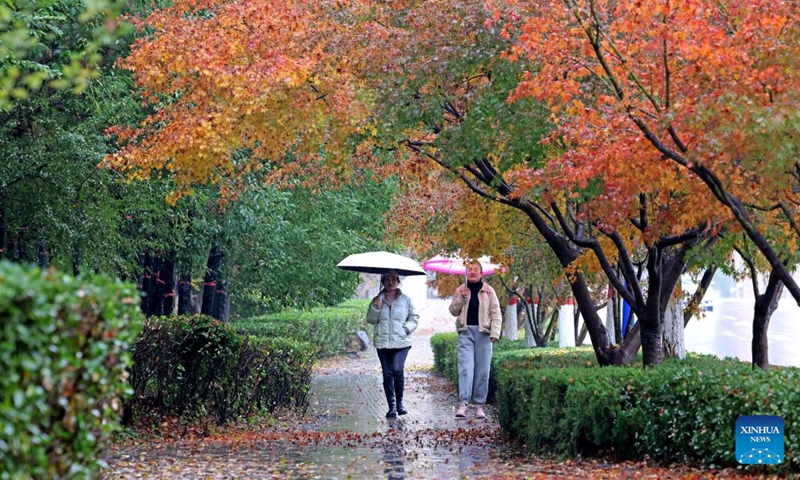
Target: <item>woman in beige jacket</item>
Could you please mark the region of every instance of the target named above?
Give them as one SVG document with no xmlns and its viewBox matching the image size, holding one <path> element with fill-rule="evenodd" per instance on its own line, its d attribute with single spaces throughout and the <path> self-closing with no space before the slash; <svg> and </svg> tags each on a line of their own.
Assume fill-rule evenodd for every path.
<svg viewBox="0 0 800 480">
<path fill-rule="evenodd" d="M 460 404 L 456 414 L 458 418 L 466 417 L 468 404 L 474 401 L 476 418 L 485 418 L 484 406 L 488 395 L 488 387 L 493 343 L 499 339 L 502 321 L 499 300 L 493 288 L 482 281 L 483 272 L 481 264 L 476 261 L 467 264 L 466 269 L 467 282 L 457 288 L 449 307 L 450 313 L 456 317 L 456 329 L 458 333 L 458 358 L 459 396 Z"/>
</svg>

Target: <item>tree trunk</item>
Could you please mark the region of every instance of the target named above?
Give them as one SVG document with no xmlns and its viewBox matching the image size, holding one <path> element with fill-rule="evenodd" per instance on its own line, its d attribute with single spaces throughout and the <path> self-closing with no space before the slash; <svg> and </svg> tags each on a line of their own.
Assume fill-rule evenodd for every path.
<svg viewBox="0 0 800 480">
<path fill-rule="evenodd" d="M 19 242 L 18 238 L 15 237 L 10 239 L 9 244 L 9 249 L 10 261 L 16 263 L 20 263 L 20 253 Z"/>
<path fill-rule="evenodd" d="M 644 365 L 656 365 L 663 362 L 662 328 L 661 296 L 662 264 L 662 251 L 656 247 L 650 247 L 648 254 L 647 270 L 648 274 L 648 294 L 645 302 L 643 314 L 639 319 L 641 340 Z"/>
<path fill-rule="evenodd" d="M 223 281 L 219 280 L 217 283 L 217 289 L 215 290 L 214 307 L 211 315 L 218 320 L 227 323 L 228 319 L 228 298 Z"/>
<path fill-rule="evenodd" d="M 664 358 L 685 358 L 685 341 L 683 317 L 680 306 L 680 302 L 671 298 L 666 309 L 663 322 L 664 328 Z"/>
<path fill-rule="evenodd" d="M 693 316 L 695 311 L 699 308 L 700 303 L 708 289 L 717 270 L 717 266 L 715 265 L 710 267 L 704 272 L 698 285 L 697 290 L 693 293 L 691 298 L 686 307 L 684 307 L 683 314 L 683 319 L 684 327 L 687 325 Z"/>
<path fill-rule="evenodd" d="M 636 311 L 638 320 L 635 325 L 639 327 L 644 365 L 656 365 L 662 363 L 664 358 L 664 330 L 663 321 L 665 312 L 674 291 L 686 266 L 686 254 L 699 242 L 700 236 L 689 240 L 681 242 L 679 249 L 669 245 L 655 244 L 648 249 L 647 266 L 647 296 L 643 304 L 631 305 L 632 311 Z"/>
<path fill-rule="evenodd" d="M 517 339 L 519 325 L 518 324 L 516 301 L 520 301 L 514 297 L 515 303 L 509 303 L 505 311 L 503 324 L 502 337 L 515 342 Z"/>
<path fill-rule="evenodd" d="M 617 365 L 633 361 L 639 348 L 647 342 L 646 362 L 660 363 L 663 358 L 661 323 L 663 312 L 660 296 L 660 273 L 650 280 L 655 280 L 656 285 L 649 285 L 652 298 L 645 302 L 641 293 L 637 291 L 638 305 L 630 305 L 638 317 L 646 311 L 649 318 L 644 326 L 632 330 L 645 334 L 626 336 L 619 348 L 609 342 L 609 336 L 603 321 L 597 313 L 586 282 L 581 273 L 570 276 L 570 287 L 583 317 L 597 358 L 600 365 Z M 583 238 L 576 230 L 572 231 L 554 203 L 550 205 L 564 233 L 557 231 L 552 227 L 554 218 L 542 214 L 541 206 L 522 198 L 512 196 L 512 188 L 504 182 L 487 159 L 480 159 L 475 162 L 475 168 L 472 172 L 484 184 L 496 187 L 498 193 L 503 196 L 501 200 L 486 194 L 467 181 L 472 190 L 524 212 L 552 250 L 562 267 L 567 268 L 577 259 L 584 248 L 592 248 L 599 257 L 605 256 L 595 240 Z M 662 239 L 664 248 L 680 244 L 683 254 L 687 245 L 695 245 L 702 235 L 687 230 L 684 235 Z M 640 286 L 640 278 L 634 278 L 635 274 L 629 254 L 616 242 L 619 255 L 624 256 L 626 276 Z M 607 261 L 604 268 L 617 289 L 621 287 L 608 270 L 609 266 Z M 659 253 L 658 262 L 650 268 L 660 267 L 660 248 L 650 248 Z"/>
<path fill-rule="evenodd" d="M 143 252 L 140 252 L 137 257 L 139 269 L 139 273 L 137 281 L 137 289 L 140 293 L 140 308 L 143 314 L 145 313 L 146 307 L 144 292 L 145 292 L 145 285 L 149 280 L 147 276 L 147 254 Z M 73 256 L 76 255 L 74 251 Z M 74 264 L 76 262 L 73 260 Z"/>
<path fill-rule="evenodd" d="M 558 323 L 559 345 L 560 348 L 571 347 L 575 347 L 575 340 L 576 336 L 573 315 L 573 303 L 570 298 L 566 303 L 559 306 L 558 311 Z"/>
<path fill-rule="evenodd" d="M 40 242 L 42 241 L 37 241 L 37 263 L 41 269 L 47 269 L 49 266 L 49 253 L 45 246 Z"/>
<path fill-rule="evenodd" d="M 215 244 L 211 248 L 207 263 L 206 271 L 204 279 L 204 284 L 201 310 L 201 314 L 206 315 L 213 316 L 214 310 L 214 301 L 216 296 L 217 284 L 222 258 L 222 253 L 219 247 Z"/>
<path fill-rule="evenodd" d="M 158 297 L 161 304 L 160 309 L 163 315 L 172 315 L 175 307 L 175 252 L 171 250 L 163 260 L 161 270 L 160 268 Z"/>
<path fill-rule="evenodd" d="M 76 246 L 72 253 L 72 264 L 73 276 L 77 277 L 81 272 L 81 268 L 83 256 L 83 252 L 80 248 Z M 141 282 L 139 282 L 139 290 L 140 286 Z"/>
<path fill-rule="evenodd" d="M 161 286 L 164 282 L 161 278 L 162 273 L 163 259 L 160 255 L 150 255 L 151 261 L 150 277 L 148 282 L 147 299 L 148 316 L 160 316 L 164 315 L 161 293 Z"/>
<path fill-rule="evenodd" d="M 617 306 L 615 291 L 611 285 L 609 285 L 607 296 L 606 315 L 606 320 L 605 327 L 610 346 L 618 343 L 615 332 L 619 330 L 615 326 L 615 321 L 618 317 L 616 312 Z"/>
<path fill-rule="evenodd" d="M 180 276 L 178 284 L 178 315 L 190 315 L 193 313 L 191 303 L 191 273 L 185 273 Z M 191 272 L 191 267 L 187 269 Z"/>
<path fill-rule="evenodd" d="M 29 243 L 27 239 L 27 235 L 28 227 L 19 227 L 17 230 L 16 257 L 16 263 L 30 263 L 32 260 L 29 250 Z"/>
<path fill-rule="evenodd" d="M 772 270 L 764 294 L 756 296 L 754 311 L 753 328 L 753 337 L 751 346 L 753 363 L 753 368 L 759 367 L 763 370 L 767 370 L 769 366 L 768 343 L 768 327 L 771 316 L 777 307 L 784 286 L 777 271 Z"/>
<path fill-rule="evenodd" d="M 152 261 L 150 254 L 146 252 L 139 255 L 139 260 L 141 271 L 141 278 L 139 282 L 139 288 L 142 293 L 140 303 L 142 312 L 146 316 L 150 316 L 149 301 L 149 293 L 151 289 L 151 283 Z"/>
<path fill-rule="evenodd" d="M 558 321 L 558 310 L 549 311 L 543 307 L 540 314 L 542 325 L 546 324 L 546 329 L 545 327 L 541 338 L 537 340 L 538 345 L 542 347 L 546 347 L 550 341 L 554 340 L 555 335 L 557 328 L 556 328 Z"/>
<path fill-rule="evenodd" d="M 620 365 L 629 363 L 633 361 L 640 346 L 641 342 L 638 336 L 627 337 L 619 349 L 609 343 L 604 323 L 596 310 L 583 274 L 577 273 L 570 277 L 570 284 L 574 296 L 588 329 L 590 338 L 600 366 L 611 365 Z"/>
<path fill-rule="evenodd" d="M 540 346 L 537 340 L 537 337 L 534 330 L 534 323 L 537 322 L 539 313 L 537 307 L 534 303 L 526 303 L 526 320 L 524 323 L 525 339 L 524 343 L 527 348 L 534 348 L 532 347 Z"/>
<path fill-rule="evenodd" d="M 580 310 L 575 307 L 573 307 L 572 311 L 575 335 L 575 345 L 580 346 L 582 345 L 588 332 L 588 328 L 584 321 L 581 326 L 581 319 Z"/>
<path fill-rule="evenodd" d="M 588 329 L 585 323 L 583 323 L 580 327 L 580 331 L 577 335 L 576 342 L 576 346 L 582 346 L 585 340 L 588 333 Z"/>
<path fill-rule="evenodd" d="M 4 258 L 6 254 L 6 233 L 7 229 L 5 211 L 5 204 L 4 200 L 2 196 L 0 196 L 0 261 Z"/>
<path fill-rule="evenodd" d="M 578 305 L 585 322 L 600 365 L 622 364 L 623 358 L 620 349 L 615 349 L 609 344 L 603 323 L 594 309 L 594 304 L 587 284 L 582 274 L 578 273 L 569 278 L 574 299 Z M 550 227 L 550 223 L 539 213 L 534 204 L 528 202 L 522 199 L 512 199 L 508 204 L 526 213 L 536 229 L 542 235 L 564 269 L 579 257 L 580 249 L 566 237 L 558 233 Z"/>
<path fill-rule="evenodd" d="M 555 326 L 558 320 L 554 317 L 551 317 L 548 323 L 548 316 L 549 314 L 547 306 L 548 302 L 546 294 L 545 288 L 541 287 L 536 287 L 534 295 L 534 286 L 531 285 L 525 298 L 530 302 L 525 304 L 533 314 L 534 329 L 534 342 L 537 347 L 546 347 L 551 334 L 555 331 Z"/>
</svg>

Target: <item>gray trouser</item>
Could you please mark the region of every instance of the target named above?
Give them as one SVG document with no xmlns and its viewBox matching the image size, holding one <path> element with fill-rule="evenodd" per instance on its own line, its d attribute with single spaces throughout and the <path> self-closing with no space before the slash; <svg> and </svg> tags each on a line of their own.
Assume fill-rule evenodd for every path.
<svg viewBox="0 0 800 480">
<path fill-rule="evenodd" d="M 485 404 L 487 400 L 491 358 L 492 354 L 492 345 L 489 334 L 479 332 L 479 327 L 470 325 L 467 330 L 458 332 L 458 363 L 459 385 L 459 398 L 461 403 L 469 403 L 473 399 L 475 404 Z"/>
</svg>

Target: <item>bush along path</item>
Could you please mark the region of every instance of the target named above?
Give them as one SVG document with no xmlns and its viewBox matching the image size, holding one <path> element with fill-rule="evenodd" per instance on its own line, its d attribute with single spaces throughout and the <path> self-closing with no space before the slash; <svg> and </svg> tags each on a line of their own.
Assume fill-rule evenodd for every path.
<svg viewBox="0 0 800 480">
<path fill-rule="evenodd" d="M 492 410 L 486 420 L 475 419 L 472 409 L 466 419 L 455 419 L 456 389 L 447 381 L 431 373 L 432 359 L 428 335 L 417 335 L 407 367 L 406 402 L 409 414 L 394 420 L 387 420 L 379 366 L 374 350 L 363 352 L 357 358 L 339 357 L 323 361 L 315 366 L 308 411 L 305 416 L 276 421 L 201 431 L 163 424 L 161 430 L 176 432 L 171 438 L 120 441 L 107 454 L 109 466 L 104 478 L 184 478 L 239 479 L 325 478 L 329 479 L 362 478 L 457 479 L 464 478 L 650 478 L 654 479 L 687 478 L 759 478 L 740 474 L 735 470 L 704 470 L 681 465 L 668 467 L 653 465 L 646 461 L 618 463 L 595 460 L 570 460 L 541 458 L 524 455 L 521 447 L 503 438 Z"/>
</svg>

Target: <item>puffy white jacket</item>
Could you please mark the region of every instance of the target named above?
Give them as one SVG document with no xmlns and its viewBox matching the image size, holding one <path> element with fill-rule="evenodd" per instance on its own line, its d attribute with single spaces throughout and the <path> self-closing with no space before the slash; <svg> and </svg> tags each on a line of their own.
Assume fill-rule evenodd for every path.
<svg viewBox="0 0 800 480">
<path fill-rule="evenodd" d="M 373 300 L 368 308 L 366 319 L 367 323 L 375 325 L 373 339 L 374 346 L 379 349 L 401 349 L 411 346 L 411 333 L 417 328 L 419 316 L 416 312 L 410 297 L 403 294 L 398 288 L 398 294 L 391 306 L 385 302 L 383 290 L 376 298 L 381 298 L 382 304 L 381 309 L 376 309 Z"/>
</svg>

